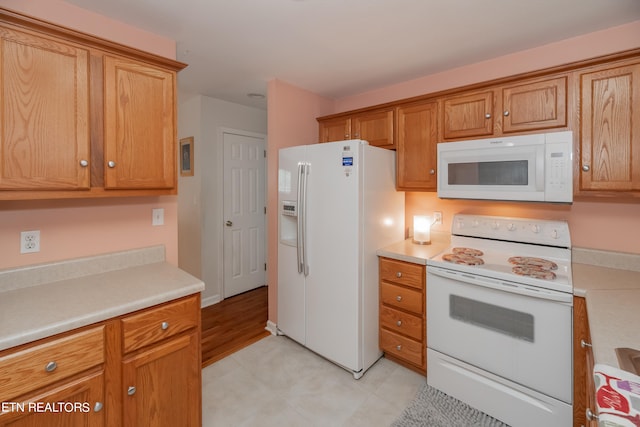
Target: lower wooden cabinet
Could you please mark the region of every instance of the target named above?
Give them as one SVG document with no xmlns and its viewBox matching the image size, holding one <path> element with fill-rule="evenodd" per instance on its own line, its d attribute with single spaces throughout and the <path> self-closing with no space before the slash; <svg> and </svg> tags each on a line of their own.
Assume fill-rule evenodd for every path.
<svg viewBox="0 0 640 427">
<path fill-rule="evenodd" d="M 426 372 L 426 266 L 380 257 L 379 262 L 380 294 L 379 318 L 379 344 L 386 357 L 422 374 Z"/>
<path fill-rule="evenodd" d="M 195 427 L 201 425 L 200 298 L 197 294 L 87 327 L 0 352 L 0 426 L 40 427 L 45 426 L 83 427 L 122 426 Z"/>
<path fill-rule="evenodd" d="M 585 297 L 574 297 L 574 376 L 573 380 L 574 386 L 574 418 L 573 427 L 593 427 L 597 426 L 597 421 L 586 419 L 587 408 L 595 414 L 597 410 L 595 399 L 595 386 L 593 378 L 593 369 L 594 365 L 588 321 Z"/>
</svg>

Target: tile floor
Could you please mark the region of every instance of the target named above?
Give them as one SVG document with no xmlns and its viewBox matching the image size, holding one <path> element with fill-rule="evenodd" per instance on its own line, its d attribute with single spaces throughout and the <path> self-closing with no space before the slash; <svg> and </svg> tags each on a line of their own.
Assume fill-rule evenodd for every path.
<svg viewBox="0 0 640 427">
<path fill-rule="evenodd" d="M 298 426 L 365 426 L 369 427 L 388 426 L 398 417 L 413 398 L 425 378 L 418 374 L 383 358 L 371 367 L 360 380 L 354 380 L 351 374 L 311 352 L 288 338 L 281 336 L 270 336 L 205 368 L 202 372 L 203 388 L 203 427 Z"/>
</svg>

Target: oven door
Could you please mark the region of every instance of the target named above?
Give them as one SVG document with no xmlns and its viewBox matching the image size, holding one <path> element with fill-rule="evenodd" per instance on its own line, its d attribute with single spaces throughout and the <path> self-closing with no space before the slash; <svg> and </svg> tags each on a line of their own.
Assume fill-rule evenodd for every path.
<svg viewBox="0 0 640 427">
<path fill-rule="evenodd" d="M 438 197 L 446 198 L 508 200 L 545 201 L 545 171 L 544 164 L 545 156 L 544 135 L 534 135 L 516 144 L 492 144 L 486 141 L 469 141 L 445 143 L 438 144 Z"/>
<path fill-rule="evenodd" d="M 535 288 L 433 266 L 429 266 L 427 274 L 427 335 L 429 348 L 526 387 L 568 403 L 572 403 L 572 298 L 570 294 Z"/>
</svg>

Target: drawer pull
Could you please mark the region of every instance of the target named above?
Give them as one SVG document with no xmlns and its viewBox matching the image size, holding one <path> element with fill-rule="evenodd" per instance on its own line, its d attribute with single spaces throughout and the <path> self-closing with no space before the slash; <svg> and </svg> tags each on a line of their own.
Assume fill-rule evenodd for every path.
<svg viewBox="0 0 640 427">
<path fill-rule="evenodd" d="M 134 386 L 129 386 L 127 390 L 127 394 L 130 396 L 133 396 L 136 392 L 136 387 Z"/>
<path fill-rule="evenodd" d="M 103 403 L 101 402 L 96 402 L 94 406 L 94 412 L 98 412 L 102 410 L 103 406 Z"/>
<path fill-rule="evenodd" d="M 402 272 L 397 272 L 396 275 L 397 278 L 401 278 L 402 276 Z"/>
<path fill-rule="evenodd" d="M 169 326 L 169 323 L 165 321 L 163 323 L 162 321 L 161 328 L 163 330 L 167 330 Z"/>
<path fill-rule="evenodd" d="M 398 302 L 402 301 L 402 297 L 403 296 L 399 295 L 397 297 L 396 295 L 396 299 Z"/>
<path fill-rule="evenodd" d="M 591 348 L 592 346 L 592 344 L 588 343 L 582 339 L 581 338 L 581 342 L 580 343 L 582 348 L 586 348 L 587 347 Z"/>
<path fill-rule="evenodd" d="M 45 367 L 45 371 L 48 372 L 54 372 L 57 367 L 57 363 L 54 361 L 50 361 Z"/>
<path fill-rule="evenodd" d="M 397 345 L 396 348 L 396 350 L 400 351 L 402 350 L 402 346 L 401 345 Z"/>
<path fill-rule="evenodd" d="M 400 320 L 399 319 L 396 323 L 396 324 L 398 327 L 402 326 L 402 321 Z"/>
<path fill-rule="evenodd" d="M 598 420 L 598 416 L 593 413 L 590 408 L 587 408 L 585 412 L 586 419 L 589 421 L 594 421 Z"/>
</svg>

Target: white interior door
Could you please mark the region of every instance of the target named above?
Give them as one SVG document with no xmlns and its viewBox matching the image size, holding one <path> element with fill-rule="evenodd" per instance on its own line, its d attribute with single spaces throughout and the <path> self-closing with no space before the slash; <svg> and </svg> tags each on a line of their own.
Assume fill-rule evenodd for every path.
<svg viewBox="0 0 640 427">
<path fill-rule="evenodd" d="M 224 272 L 223 297 L 225 298 L 265 285 L 265 205 L 266 182 L 265 173 L 265 138 L 225 132 L 223 136 L 224 154 L 224 196 L 223 205 L 224 221 L 223 244 Z"/>
</svg>

